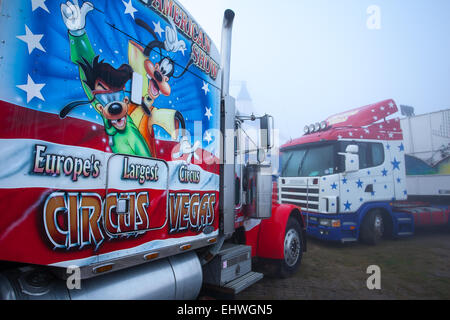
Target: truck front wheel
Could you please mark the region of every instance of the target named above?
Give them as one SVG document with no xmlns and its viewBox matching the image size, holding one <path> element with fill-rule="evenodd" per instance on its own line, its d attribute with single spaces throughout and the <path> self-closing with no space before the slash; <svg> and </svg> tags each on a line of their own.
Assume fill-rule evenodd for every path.
<svg viewBox="0 0 450 320">
<path fill-rule="evenodd" d="M 363 242 L 370 245 L 374 245 L 378 244 L 381 240 L 383 236 L 384 232 L 384 225 L 383 216 L 379 210 L 375 210 L 368 213 L 364 219 L 361 228 L 361 233 L 360 237 Z"/>
<path fill-rule="evenodd" d="M 284 258 L 278 262 L 279 265 L 278 276 L 282 278 L 286 278 L 293 275 L 298 269 L 301 263 L 303 252 L 302 244 L 303 242 L 301 228 L 299 222 L 295 218 L 291 217 L 288 220 L 285 233 L 284 242 Z"/>
</svg>

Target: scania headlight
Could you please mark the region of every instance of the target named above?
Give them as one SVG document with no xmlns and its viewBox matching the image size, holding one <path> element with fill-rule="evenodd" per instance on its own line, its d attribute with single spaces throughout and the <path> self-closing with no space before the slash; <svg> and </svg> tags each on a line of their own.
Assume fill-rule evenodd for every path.
<svg viewBox="0 0 450 320">
<path fill-rule="evenodd" d="M 331 227 L 331 220 L 327 219 L 320 219 L 319 223 L 322 227 L 323 226 Z"/>
</svg>

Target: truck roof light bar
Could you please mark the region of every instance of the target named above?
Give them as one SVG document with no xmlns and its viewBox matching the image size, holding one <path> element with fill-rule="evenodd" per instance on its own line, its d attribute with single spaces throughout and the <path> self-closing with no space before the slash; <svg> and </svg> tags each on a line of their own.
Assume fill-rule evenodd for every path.
<svg viewBox="0 0 450 320">
<path fill-rule="evenodd" d="M 328 127 L 328 125 L 326 121 L 321 121 L 323 122 L 318 122 L 314 124 L 308 125 L 304 127 L 304 135 L 309 134 L 317 132 L 326 130 Z"/>
</svg>

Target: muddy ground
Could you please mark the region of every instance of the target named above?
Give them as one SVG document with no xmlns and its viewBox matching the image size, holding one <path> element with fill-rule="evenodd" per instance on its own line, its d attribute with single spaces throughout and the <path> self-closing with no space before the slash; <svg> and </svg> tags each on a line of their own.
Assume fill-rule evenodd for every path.
<svg viewBox="0 0 450 320">
<path fill-rule="evenodd" d="M 307 299 L 312 300 L 347 299 L 450 299 L 450 230 L 441 228 L 424 230 L 417 230 L 415 235 L 406 239 L 390 240 L 385 240 L 377 246 L 368 246 L 360 243 L 346 244 L 335 244 L 308 238 L 308 251 L 304 254 L 302 264 L 299 270 L 293 277 L 286 279 L 277 279 L 266 276 L 259 282 L 237 295 L 236 299 L 261 300 L 290 300 Z M 366 283 L 369 276 L 366 272 L 369 265 L 378 265 L 381 269 L 381 290 L 369 290 Z M 260 264 L 256 264 L 256 271 L 267 271 L 265 267 Z"/>
</svg>

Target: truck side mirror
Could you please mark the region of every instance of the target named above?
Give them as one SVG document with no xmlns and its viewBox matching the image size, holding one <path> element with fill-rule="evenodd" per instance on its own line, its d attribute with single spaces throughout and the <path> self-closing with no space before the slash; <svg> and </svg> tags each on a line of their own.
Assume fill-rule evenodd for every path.
<svg viewBox="0 0 450 320">
<path fill-rule="evenodd" d="M 355 172 L 359 170 L 359 154 L 358 156 L 359 147 L 356 145 L 348 145 L 345 153 L 339 153 L 339 155 L 341 155 L 345 157 L 345 171 L 346 173 Z"/>
<path fill-rule="evenodd" d="M 260 118 L 260 148 L 267 150 L 271 149 L 273 145 L 272 140 L 272 135 L 271 135 L 273 127 L 273 117 L 268 115 L 266 115 Z"/>
</svg>

